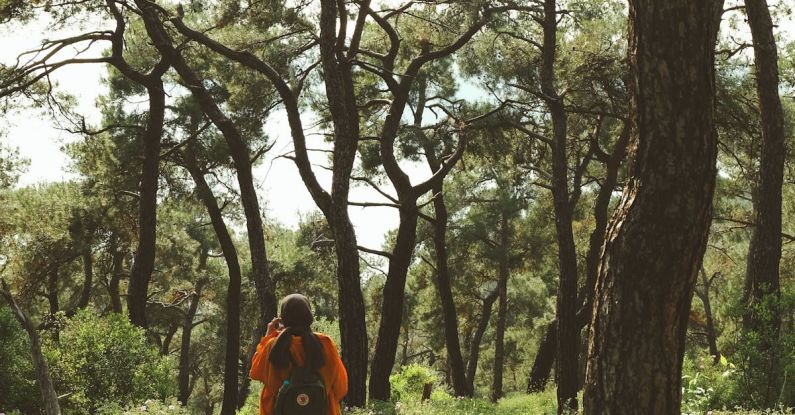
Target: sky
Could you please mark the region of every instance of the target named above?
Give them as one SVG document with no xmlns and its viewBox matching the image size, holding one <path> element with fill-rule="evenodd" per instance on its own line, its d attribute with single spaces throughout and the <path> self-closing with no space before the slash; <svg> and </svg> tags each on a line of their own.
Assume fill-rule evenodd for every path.
<svg viewBox="0 0 795 415">
<path fill-rule="evenodd" d="M 30 161 L 28 169 L 20 178 L 19 187 L 38 183 L 67 180 L 76 177 L 69 169 L 69 159 L 61 150 L 62 145 L 77 138 L 59 128 L 43 110 L 26 109 L 9 113 L 0 118 L 0 129 L 6 132 L 0 139 L 10 146 L 18 148 L 21 155 Z M 301 180 L 292 160 L 277 157 L 293 149 L 284 112 L 277 112 L 268 119 L 265 130 L 275 142 L 273 149 L 254 172 L 267 217 L 295 229 L 301 216 L 317 209 Z M 52 77 L 59 90 L 75 96 L 78 104 L 77 110 L 91 123 L 99 123 L 99 113 L 95 105 L 96 98 L 107 91 L 101 81 L 105 71 L 104 66 L 99 64 L 67 66 L 58 70 Z M 46 21 L 40 20 L 23 27 L 16 25 L 0 25 L 0 63 L 12 64 L 20 52 L 34 48 L 45 38 L 57 38 L 80 33 L 79 26 L 53 34 Z M 398 217 L 396 209 L 385 207 L 349 207 L 350 213 L 360 244 L 372 248 L 381 248 L 386 232 L 397 227 Z M 358 186 L 352 189 L 350 200 L 385 202 L 384 198 L 370 188 Z M 403 163 L 404 168 L 415 183 L 429 177 L 430 171 L 426 166 Z M 316 166 L 315 171 L 321 183 L 328 189 L 330 183 L 330 173 Z M 795 33 L 795 22 L 786 21 L 777 29 L 784 32 Z M 314 146 L 310 135 L 309 147 L 322 147 L 321 139 L 316 137 Z M 325 155 L 313 153 L 314 161 L 321 164 Z M 102 48 L 92 48 L 86 56 L 97 56 Z M 477 91 L 472 90 L 467 95 L 477 95 Z M 390 185 L 383 185 L 383 189 L 391 190 Z"/>
</svg>

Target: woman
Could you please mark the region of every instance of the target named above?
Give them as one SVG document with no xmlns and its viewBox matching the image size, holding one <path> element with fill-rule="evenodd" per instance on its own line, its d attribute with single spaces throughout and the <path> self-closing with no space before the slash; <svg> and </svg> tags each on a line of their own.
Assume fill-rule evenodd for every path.
<svg viewBox="0 0 795 415">
<path fill-rule="evenodd" d="M 325 386 L 328 406 L 326 415 L 337 415 L 341 413 L 340 402 L 347 392 L 348 386 L 347 372 L 338 354 L 336 346 L 329 336 L 318 333 L 313 333 L 310 328 L 313 318 L 309 302 L 306 297 L 300 294 L 292 294 L 285 297 L 280 304 L 280 315 L 270 322 L 253 358 L 250 373 L 251 378 L 264 383 L 260 398 L 259 415 L 270 415 L 273 411 L 279 389 L 289 376 L 294 365 L 305 366 L 319 374 Z"/>
</svg>

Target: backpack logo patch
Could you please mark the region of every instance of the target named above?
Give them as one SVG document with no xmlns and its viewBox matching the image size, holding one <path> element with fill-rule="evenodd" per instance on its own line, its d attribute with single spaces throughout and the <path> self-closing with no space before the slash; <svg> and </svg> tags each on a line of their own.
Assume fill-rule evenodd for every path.
<svg viewBox="0 0 795 415">
<path fill-rule="evenodd" d="M 310 399 L 308 395 L 304 393 L 302 393 L 296 396 L 296 403 L 300 406 L 307 406 L 309 403 Z"/>
</svg>

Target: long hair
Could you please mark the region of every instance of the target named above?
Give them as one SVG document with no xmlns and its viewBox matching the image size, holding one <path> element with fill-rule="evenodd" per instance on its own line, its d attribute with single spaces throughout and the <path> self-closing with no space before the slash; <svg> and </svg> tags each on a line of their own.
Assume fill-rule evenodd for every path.
<svg viewBox="0 0 795 415">
<path fill-rule="evenodd" d="M 300 336 L 303 344 L 305 365 L 315 371 L 324 365 L 323 348 L 317 336 L 311 331 L 310 327 L 313 321 L 313 317 L 308 299 L 300 294 L 291 294 L 282 299 L 280 306 L 280 315 L 285 329 L 279 335 L 269 353 L 268 359 L 275 368 L 282 369 L 288 368 L 293 359 L 289 351 L 293 336 Z"/>
</svg>

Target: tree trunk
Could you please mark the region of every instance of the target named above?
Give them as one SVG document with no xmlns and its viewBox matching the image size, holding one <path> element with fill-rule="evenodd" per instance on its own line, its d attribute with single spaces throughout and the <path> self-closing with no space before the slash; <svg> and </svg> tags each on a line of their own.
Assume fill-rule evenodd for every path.
<svg viewBox="0 0 795 415">
<path fill-rule="evenodd" d="M 47 290 L 47 297 L 49 308 L 49 314 L 54 315 L 59 311 L 58 286 L 58 267 L 54 267 L 49 271 Z"/>
<path fill-rule="evenodd" d="M 358 147 L 359 135 L 359 118 L 352 77 L 351 62 L 344 58 L 344 52 L 338 48 L 336 32 L 338 15 L 342 19 L 348 19 L 344 10 L 338 12 L 336 0 L 322 0 L 320 22 L 320 57 L 326 94 L 334 127 L 334 138 L 332 182 L 330 199 L 322 199 L 319 195 L 315 196 L 315 201 L 324 213 L 334 234 L 337 263 L 337 273 L 340 314 L 340 330 L 343 353 L 342 357 L 349 374 L 349 388 L 346 402 L 351 406 L 363 406 L 366 402 L 366 387 L 368 352 L 364 305 L 361 289 L 358 247 L 355 233 L 348 214 L 348 199 L 351 175 Z"/>
<path fill-rule="evenodd" d="M 670 0 L 666 2 L 630 0 L 630 25 L 629 38 L 631 89 L 630 113 L 632 153 L 635 158 L 624 194 L 608 230 L 596 287 L 593 320 L 591 324 L 585 392 L 585 414 L 679 414 L 681 401 L 681 370 L 691 298 L 708 237 L 712 197 L 715 186 L 717 143 L 713 117 L 714 99 L 714 54 L 716 13 L 722 12 L 722 1 Z"/>
<path fill-rule="evenodd" d="M 469 355 L 467 363 L 467 371 L 466 373 L 468 385 L 468 390 L 474 392 L 474 380 L 477 369 L 480 353 L 480 346 L 491 316 L 493 305 L 499 295 L 499 291 L 495 290 L 486 297 L 483 301 L 483 310 L 476 329 L 470 344 Z"/>
<path fill-rule="evenodd" d="M 702 266 L 700 274 L 701 274 L 701 280 L 703 287 L 701 291 L 696 288 L 695 293 L 702 302 L 705 311 L 706 319 L 706 335 L 710 354 L 713 358 L 713 364 L 717 364 L 720 360 L 720 354 L 717 345 L 717 337 L 711 305 L 710 296 L 710 291 L 713 279 L 719 274 L 714 274 L 712 278 L 708 278 L 706 272 Z"/>
<path fill-rule="evenodd" d="M 743 319 L 743 327 L 745 332 L 758 332 L 762 340 L 761 348 L 756 355 L 762 359 L 751 363 L 768 379 L 764 396 L 766 407 L 774 404 L 778 394 L 780 372 L 776 347 L 780 331 L 781 319 L 778 303 L 780 296 L 780 275 L 782 211 L 782 187 L 784 170 L 785 146 L 784 117 L 779 95 L 778 58 L 771 17 L 766 0 L 745 0 L 745 7 L 753 40 L 757 88 L 762 126 L 762 147 L 759 168 L 759 179 L 754 206 L 755 224 L 749 249 L 746 279 L 748 291 L 745 295 L 748 308 Z"/>
<path fill-rule="evenodd" d="M 147 88 L 149 100 L 149 109 L 146 128 L 142 136 L 143 148 L 143 160 L 139 190 L 139 222 L 138 245 L 132 267 L 127 296 L 127 303 L 130 320 L 133 324 L 142 327 L 147 327 L 146 308 L 148 296 L 148 287 L 154 267 L 156 244 L 156 216 L 160 149 L 164 118 L 165 106 L 165 94 L 162 81 L 158 80 L 155 84 Z"/>
<path fill-rule="evenodd" d="M 506 326 L 508 301 L 507 296 L 507 286 L 509 275 L 507 252 L 509 242 L 507 214 L 502 211 L 500 223 L 500 246 L 503 251 L 499 262 L 497 291 L 499 300 L 499 305 L 496 324 L 495 351 L 493 378 L 490 397 L 491 401 L 495 402 L 503 396 L 503 378 L 504 362 L 505 358 L 504 353 L 504 338 Z"/>
<path fill-rule="evenodd" d="M 194 326 L 193 322 L 195 318 L 201 298 L 201 292 L 205 283 L 205 279 L 200 279 L 196 284 L 195 291 L 192 295 L 191 304 L 183 322 L 180 351 L 178 370 L 178 385 L 179 389 L 178 396 L 178 400 L 183 406 L 187 405 L 191 390 L 190 385 L 190 375 L 191 363 L 190 348 L 192 332 Z M 206 249 L 201 253 L 206 257 Z"/>
<path fill-rule="evenodd" d="M 550 376 L 551 370 L 556 359 L 558 330 L 557 327 L 557 320 L 554 320 L 547 325 L 544 336 L 539 346 L 529 378 L 527 390 L 528 393 L 536 393 L 544 391 Z"/>
<path fill-rule="evenodd" d="M 123 270 L 124 254 L 123 250 L 119 249 L 117 243 L 115 238 L 111 246 L 112 264 L 112 273 L 108 285 L 108 292 L 111 304 L 111 309 L 116 313 L 122 313 L 122 307 L 121 298 L 119 290 L 119 284 Z"/>
<path fill-rule="evenodd" d="M 84 281 L 80 296 L 75 309 L 82 309 L 88 306 L 90 299 L 91 290 L 93 282 L 93 259 L 91 250 L 89 246 L 82 254 L 82 259 L 84 270 Z"/>
<path fill-rule="evenodd" d="M 232 415 L 236 413 L 238 392 L 238 369 L 240 345 L 240 306 L 241 272 L 236 249 L 224 221 L 223 216 L 211 189 L 204 178 L 204 174 L 197 164 L 191 143 L 184 152 L 185 166 L 194 180 L 198 197 L 206 207 L 228 268 L 229 276 L 227 299 L 226 334 L 223 401 L 221 411 L 222 415 Z"/>
<path fill-rule="evenodd" d="M 60 415 L 61 411 L 58 401 L 58 397 L 54 389 L 47 362 L 41 347 L 41 342 L 36 328 L 27 315 L 21 309 L 16 302 L 4 281 L 0 280 L 0 293 L 5 299 L 11 308 L 16 318 L 26 331 L 30 339 L 31 353 L 42 398 L 42 402 L 44 406 L 45 414 L 50 415 Z"/>
<path fill-rule="evenodd" d="M 590 322 L 596 281 L 598 273 L 598 261 L 607 228 L 609 213 L 609 205 L 613 191 L 617 183 L 619 170 L 626 155 L 629 136 L 629 129 L 626 123 L 621 133 L 606 164 L 606 174 L 599 191 L 593 208 L 595 223 L 595 227 L 590 236 L 588 252 L 586 258 L 586 282 L 582 292 L 578 297 L 582 298 L 582 303 L 577 313 L 578 329 L 580 330 Z M 557 330 L 557 319 L 547 325 L 532 368 L 528 382 L 528 393 L 540 392 L 544 390 L 548 381 L 555 361 L 555 353 L 557 349 L 557 334 L 552 334 L 550 330 Z"/>
<path fill-rule="evenodd" d="M 415 199 L 401 201 L 400 215 L 400 222 L 395 245 L 391 254 L 385 285 L 383 289 L 383 300 L 378 335 L 371 367 L 369 388 L 370 398 L 385 401 L 389 400 L 390 394 L 389 378 L 394 365 L 403 313 L 406 277 L 416 243 L 416 228 L 418 216 Z"/>
<path fill-rule="evenodd" d="M 558 246 L 559 272 L 559 280 L 556 309 L 557 321 L 557 365 L 556 369 L 558 414 L 577 409 L 579 341 L 579 328 L 576 322 L 577 305 L 577 261 L 572 229 L 571 206 L 569 202 L 568 182 L 567 135 L 567 118 L 562 97 L 556 92 L 554 68 L 556 52 L 557 17 L 555 0 L 546 0 L 544 4 L 543 45 L 541 77 L 541 88 L 551 115 L 553 128 L 552 151 L 552 190 Z"/>
<path fill-rule="evenodd" d="M 453 389 L 456 396 L 464 396 L 471 397 L 473 393 L 466 375 L 459 338 L 458 322 L 454 298 L 452 292 L 450 271 L 448 265 L 448 255 L 446 241 L 448 214 L 443 194 L 443 186 L 441 182 L 433 188 L 434 196 L 434 208 L 435 216 L 433 241 L 436 260 L 436 284 L 441 304 L 444 323 L 445 344 Z M 439 163 L 432 163 L 430 157 L 428 161 L 432 171 L 437 171 L 440 167 Z"/>
</svg>

